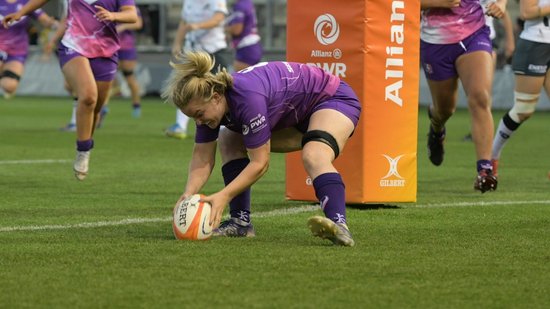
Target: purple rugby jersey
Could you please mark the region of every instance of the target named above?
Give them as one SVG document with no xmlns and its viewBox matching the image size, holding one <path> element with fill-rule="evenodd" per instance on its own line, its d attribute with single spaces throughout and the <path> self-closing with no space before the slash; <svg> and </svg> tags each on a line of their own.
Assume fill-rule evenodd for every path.
<svg viewBox="0 0 550 309">
<path fill-rule="evenodd" d="M 232 44 L 234 48 L 249 46 L 258 43 L 260 40 L 257 29 L 257 25 L 256 14 L 254 5 L 251 0 L 238 0 L 234 5 L 232 14 L 228 18 L 228 25 L 231 25 L 239 23 L 243 23 L 243 29 L 241 33 L 237 36 L 232 36 Z"/>
<path fill-rule="evenodd" d="M 120 49 L 131 50 L 131 49 L 135 49 L 136 39 L 136 31 L 132 30 L 125 30 L 120 33 L 119 32 L 120 45 Z M 140 11 L 136 6 L 137 13 L 140 18 L 142 16 Z"/>
<path fill-rule="evenodd" d="M 67 21 L 68 26 L 61 43 L 68 48 L 76 51 L 80 54 L 88 58 L 111 57 L 120 49 L 119 38 L 115 27 L 117 23 L 111 22 L 100 22 L 94 16 L 97 10 L 94 6 L 100 6 L 111 12 L 118 12 L 122 6 L 135 6 L 135 0 L 69 0 L 68 14 Z"/>
<path fill-rule="evenodd" d="M 308 120 L 317 104 L 333 96 L 340 84 L 340 79 L 319 68 L 304 64 L 288 62 L 263 62 L 233 74 L 234 86 L 225 93 L 230 110 L 221 124 L 243 135 L 244 143 L 247 148 L 256 148 L 266 143 L 271 137 L 271 132 L 285 128 L 293 127 L 304 121 Z M 205 125 L 197 125 L 195 142 L 201 143 L 216 141 L 220 128 L 212 129 Z"/>
<path fill-rule="evenodd" d="M 445 8 L 431 8 L 422 11 L 421 26 L 421 39 L 426 42 L 433 44 L 450 44 L 457 43 L 469 36 L 485 25 L 485 15 L 480 0 L 462 0 L 459 6 L 451 9 Z"/>
<path fill-rule="evenodd" d="M 36 19 L 42 14 L 44 13 L 42 9 L 38 9 L 29 15 L 22 17 L 19 21 L 15 22 L 7 29 L 1 26 L 0 27 L 0 50 L 10 55 L 20 56 L 28 54 L 29 38 L 27 30 L 30 22 L 29 16 Z M 13 4 L 3 0 L 0 3 L 0 21 L 2 21 L 6 15 L 16 12 L 28 2 L 28 0 L 16 0 Z"/>
</svg>

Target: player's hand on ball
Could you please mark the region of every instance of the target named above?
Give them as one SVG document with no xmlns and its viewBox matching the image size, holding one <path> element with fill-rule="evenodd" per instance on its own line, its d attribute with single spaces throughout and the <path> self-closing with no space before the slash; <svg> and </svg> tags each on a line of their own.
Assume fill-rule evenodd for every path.
<svg viewBox="0 0 550 309">
<path fill-rule="evenodd" d="M 210 224 L 212 227 L 214 229 L 218 227 L 221 221 L 224 209 L 230 200 L 223 194 L 217 191 L 217 193 L 204 197 L 200 200 L 202 201 L 210 203 L 212 207 L 210 218 Z"/>
<path fill-rule="evenodd" d="M 179 200 L 176 204 L 173 210 L 173 223 L 172 225 L 174 234 L 177 239 L 188 240 L 206 240 L 210 238 L 212 234 L 212 226 L 209 224 L 210 220 L 211 207 L 209 203 L 201 201 L 203 195 L 199 194 L 195 194 Z"/>
</svg>

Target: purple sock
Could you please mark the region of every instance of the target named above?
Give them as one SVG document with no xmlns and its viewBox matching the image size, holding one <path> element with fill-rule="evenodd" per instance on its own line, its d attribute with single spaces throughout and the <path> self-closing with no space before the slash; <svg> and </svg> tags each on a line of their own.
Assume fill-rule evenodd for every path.
<svg viewBox="0 0 550 309">
<path fill-rule="evenodd" d="M 238 223 L 243 223 L 245 224 L 250 223 L 250 201 L 251 189 L 249 188 L 244 191 L 231 200 L 229 204 L 230 208 L 230 212 L 231 218 L 239 219 Z M 228 162 L 222 166 L 222 173 L 224 180 L 225 185 L 227 185 L 237 177 L 245 167 L 249 164 L 250 160 L 247 158 L 242 158 L 240 159 L 236 159 Z"/>
<path fill-rule="evenodd" d="M 477 170 L 479 173 L 482 169 L 489 170 L 493 171 L 493 167 L 492 164 L 490 160 L 478 160 L 477 163 Z"/>
<path fill-rule="evenodd" d="M 345 186 L 339 173 L 326 173 L 320 175 L 313 180 L 313 184 L 316 195 L 319 200 L 326 217 L 337 223 L 346 223 L 345 194 Z"/>
<path fill-rule="evenodd" d="M 88 151 L 92 149 L 94 145 L 93 139 L 88 139 L 90 140 L 78 141 L 78 139 L 76 143 L 77 147 L 77 151 Z"/>
</svg>

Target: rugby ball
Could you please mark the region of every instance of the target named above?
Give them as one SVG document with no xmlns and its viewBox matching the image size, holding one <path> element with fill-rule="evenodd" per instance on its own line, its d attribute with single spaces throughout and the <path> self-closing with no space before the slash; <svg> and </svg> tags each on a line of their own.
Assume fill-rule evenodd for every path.
<svg viewBox="0 0 550 309">
<path fill-rule="evenodd" d="M 200 199 L 205 196 L 200 194 L 195 194 L 176 204 L 173 211 L 173 230 L 174 234 L 177 239 L 198 240 L 205 240 L 210 238 L 212 234 L 212 227 L 209 222 L 210 221 L 211 205 L 207 202 L 201 202 Z"/>
</svg>

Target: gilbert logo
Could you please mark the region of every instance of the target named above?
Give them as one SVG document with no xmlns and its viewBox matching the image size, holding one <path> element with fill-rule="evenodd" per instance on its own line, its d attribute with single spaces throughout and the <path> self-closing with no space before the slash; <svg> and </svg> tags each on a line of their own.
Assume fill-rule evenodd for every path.
<svg viewBox="0 0 550 309">
<path fill-rule="evenodd" d="M 315 22 L 314 27 L 314 32 L 319 42 L 324 45 L 329 45 L 334 43 L 338 38 L 340 30 L 338 24 L 335 19 L 333 15 L 327 13 L 318 17 Z"/>
<path fill-rule="evenodd" d="M 405 181 L 398 171 L 398 165 L 399 161 L 404 155 L 400 155 L 394 158 L 384 154 L 383 156 L 387 159 L 389 164 L 389 168 L 388 172 L 385 176 L 381 178 L 380 183 L 380 187 L 405 187 Z"/>
</svg>

